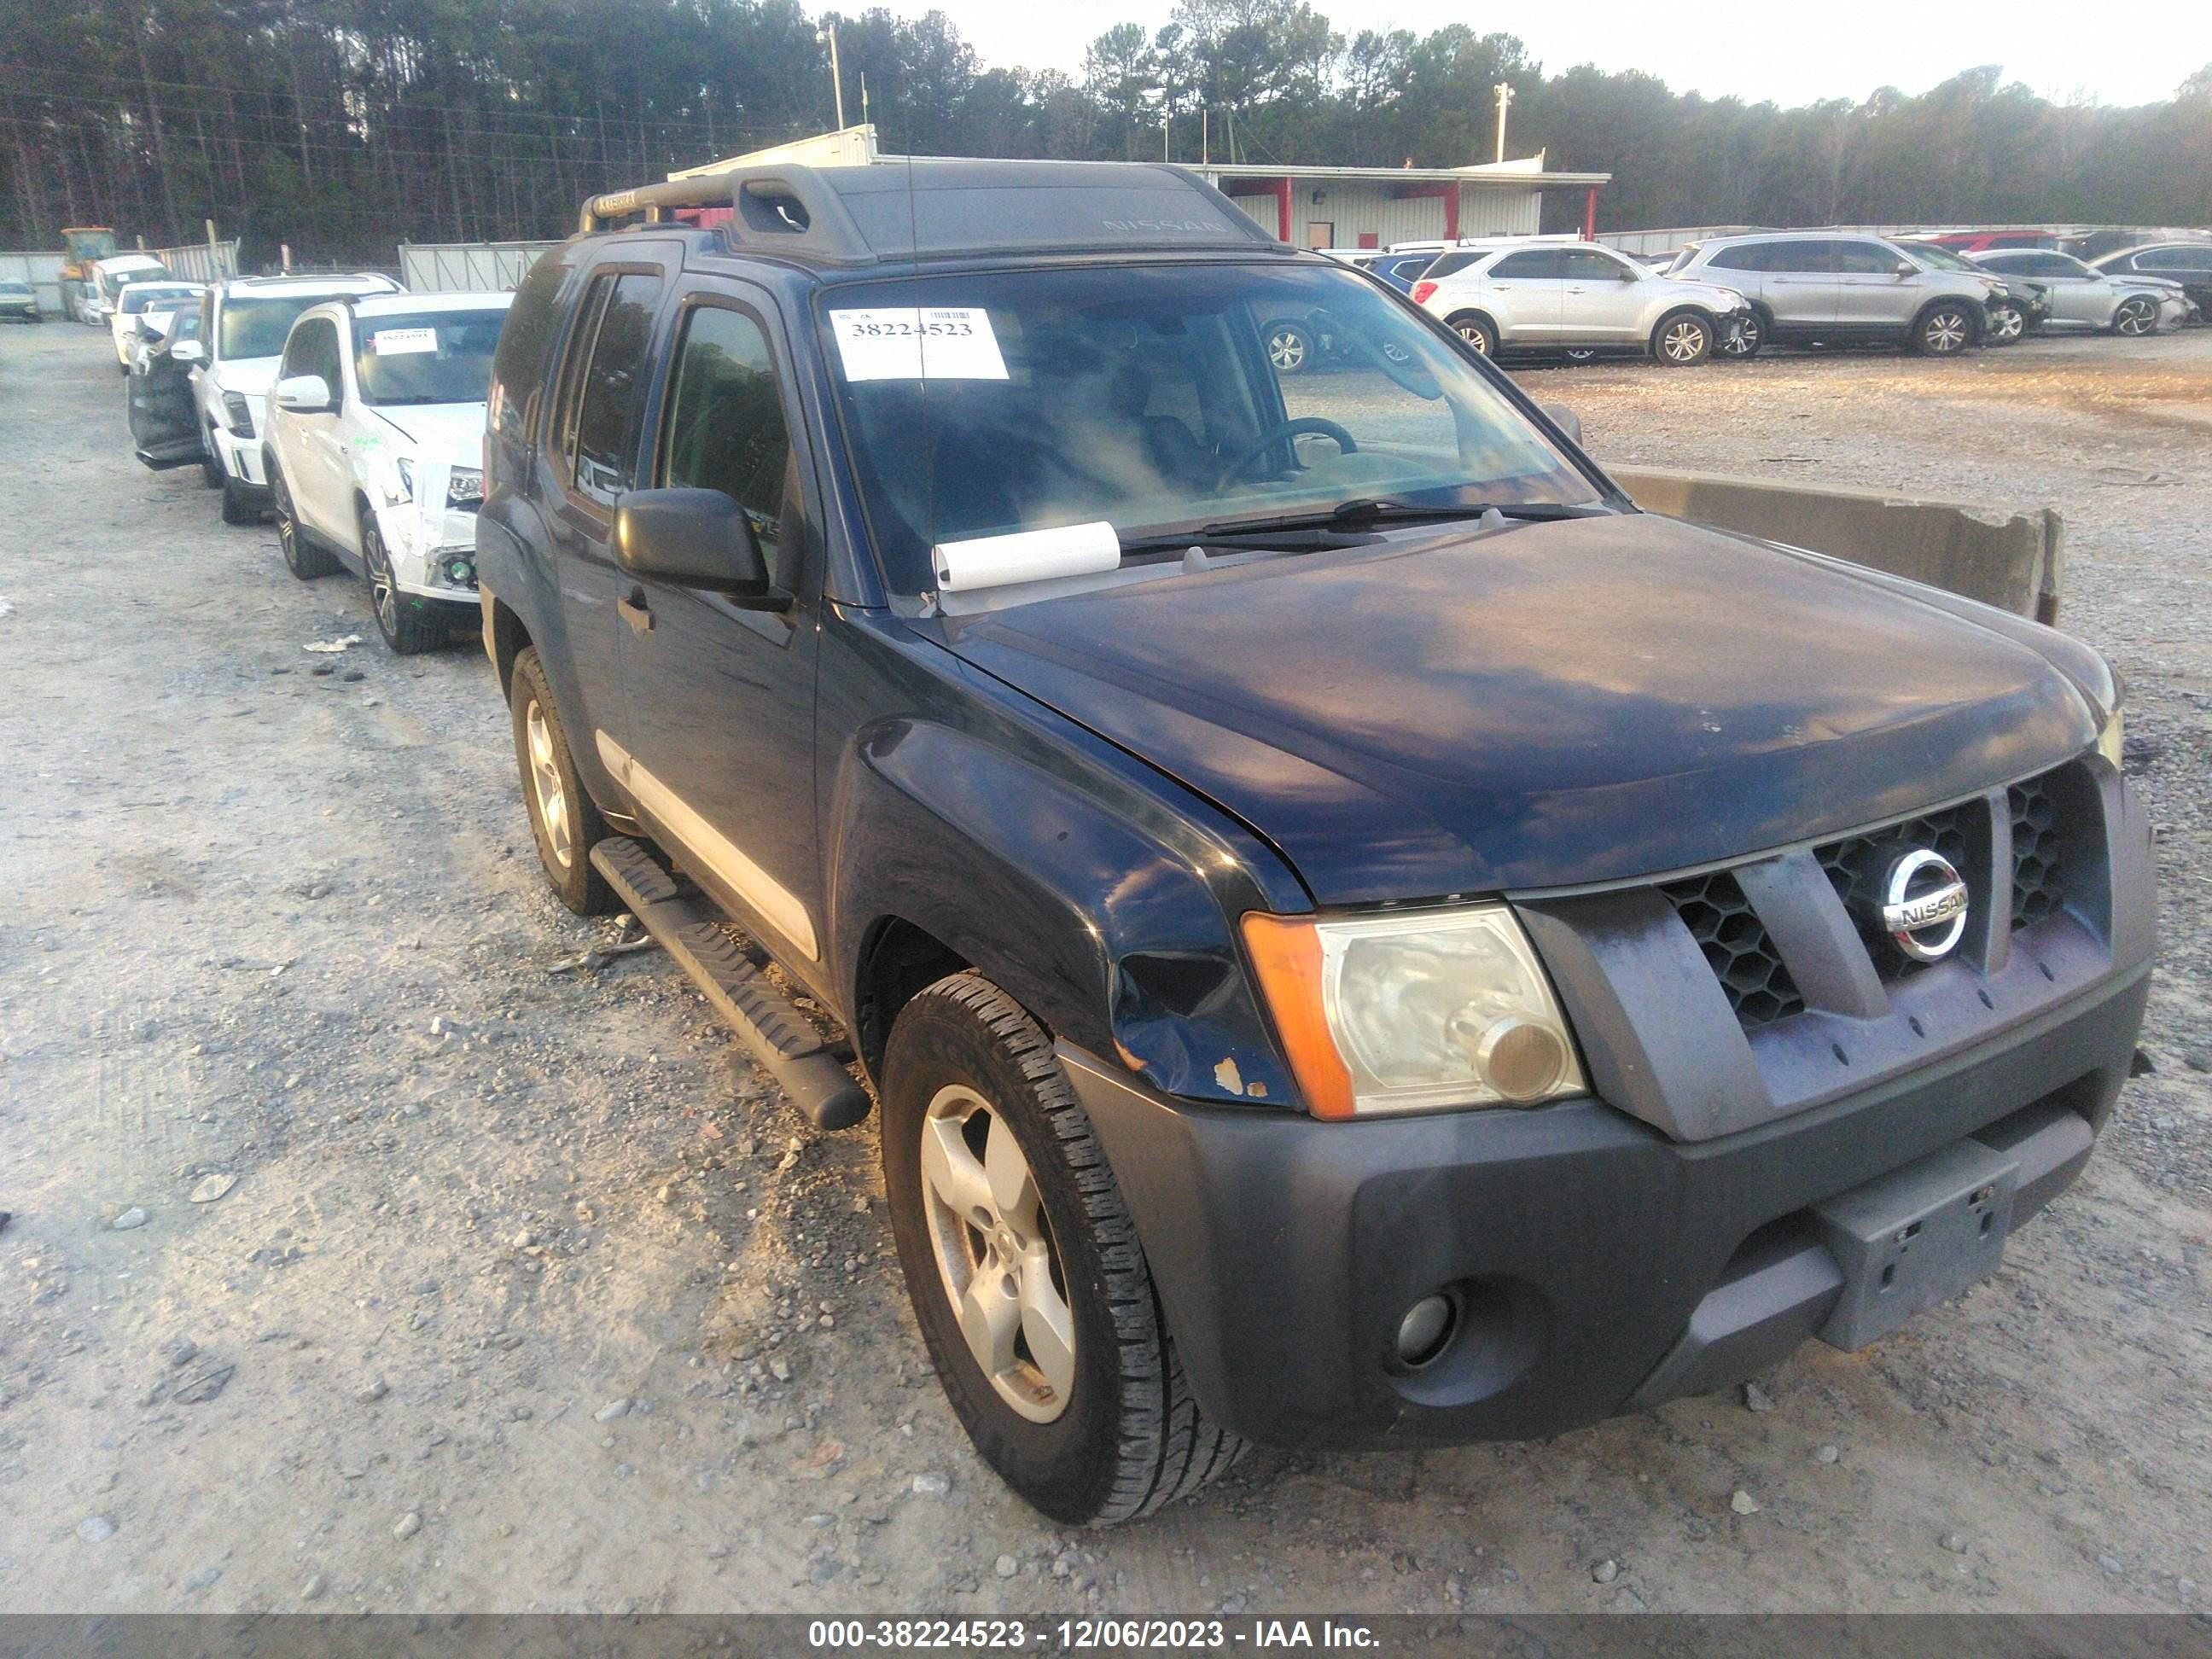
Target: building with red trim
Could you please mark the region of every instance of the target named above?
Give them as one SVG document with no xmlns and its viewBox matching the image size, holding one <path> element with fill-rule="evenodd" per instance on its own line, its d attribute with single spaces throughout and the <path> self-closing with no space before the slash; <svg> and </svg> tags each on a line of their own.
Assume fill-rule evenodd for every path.
<svg viewBox="0 0 2212 1659">
<path fill-rule="evenodd" d="M 1594 232 L 1597 193 L 1612 174 L 1547 171 L 1540 155 L 1499 163 L 1449 168 L 1381 168 L 1203 164 L 1192 168 L 1237 203 L 1248 215 L 1285 241 L 1304 247 L 1386 247 L 1400 242 L 1538 233 L 1542 197 L 1547 189 L 1580 192 L 1583 234 Z"/>
</svg>

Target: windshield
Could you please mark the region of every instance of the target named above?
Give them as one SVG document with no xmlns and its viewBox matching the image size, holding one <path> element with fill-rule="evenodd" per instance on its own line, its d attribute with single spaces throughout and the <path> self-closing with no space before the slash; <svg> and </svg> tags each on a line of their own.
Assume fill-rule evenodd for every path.
<svg viewBox="0 0 2212 1659">
<path fill-rule="evenodd" d="M 505 313 L 501 308 L 356 318 L 356 374 L 362 401 L 373 405 L 464 404 L 486 400 L 491 361 Z"/>
<path fill-rule="evenodd" d="M 921 278 L 836 288 L 822 298 L 823 350 L 836 368 L 842 418 L 889 586 L 908 596 L 933 588 L 933 545 L 1065 526 L 1108 522 L 1121 543 L 1192 534 L 1234 522 L 1325 514 L 1351 501 L 1436 511 L 1520 505 L 1567 507 L 1597 502 L 1598 492 L 1485 374 L 1392 298 L 1351 273 L 1326 267 L 1218 264 L 1185 266 L 1087 267 Z"/>
<path fill-rule="evenodd" d="M 326 294 L 302 294 L 276 296 L 226 298 L 221 307 L 218 331 L 218 355 L 224 359 L 270 358 L 281 356 L 291 325 L 306 309 L 335 296 Z"/>
<path fill-rule="evenodd" d="M 0 281 L 0 295 L 15 299 L 32 295 L 33 290 L 28 283 L 5 281 Z"/>
<path fill-rule="evenodd" d="M 175 304 L 192 297 L 195 291 L 188 287 L 162 284 L 135 283 L 125 287 L 117 305 L 119 313 L 128 315 Z"/>
</svg>

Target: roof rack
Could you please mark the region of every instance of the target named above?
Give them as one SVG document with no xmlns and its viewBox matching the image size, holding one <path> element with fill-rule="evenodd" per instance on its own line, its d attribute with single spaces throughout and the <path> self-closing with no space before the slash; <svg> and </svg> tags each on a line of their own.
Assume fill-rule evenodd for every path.
<svg viewBox="0 0 2212 1659">
<path fill-rule="evenodd" d="M 1006 253 L 1097 250 L 1225 249 L 1292 252 L 1216 190 L 1180 166 L 1146 164 L 908 158 L 856 167 L 821 169 L 794 164 L 757 166 L 637 187 L 592 198 L 583 205 L 579 228 L 586 234 L 640 214 L 653 223 L 682 209 L 728 209 L 726 234 L 732 245 L 836 266 Z"/>
</svg>

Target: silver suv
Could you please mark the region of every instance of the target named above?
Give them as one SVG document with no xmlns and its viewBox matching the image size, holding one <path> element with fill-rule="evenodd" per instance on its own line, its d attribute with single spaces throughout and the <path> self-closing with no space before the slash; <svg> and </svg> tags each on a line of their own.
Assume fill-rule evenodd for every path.
<svg viewBox="0 0 2212 1659">
<path fill-rule="evenodd" d="M 1953 356 L 1981 341 L 1989 323 L 1989 306 L 2004 288 L 1996 275 L 1930 267 L 1896 245 L 1869 234 L 1802 231 L 1711 238 L 1684 247 L 1668 270 L 1671 278 L 1698 278 L 1740 289 L 1752 303 L 1752 317 L 1739 341 L 1745 353 L 1767 343 L 1898 343 L 1929 356 Z"/>
<path fill-rule="evenodd" d="M 1685 366 L 1701 362 L 1717 349 L 1736 356 L 1729 345 L 1749 311 L 1744 295 L 1712 282 L 1674 280 L 1603 246 L 1587 242 L 1522 240 L 1461 246 L 1442 252 L 1413 286 L 1410 298 L 1449 326 L 1478 352 L 1563 351 L 1572 358 L 1613 350 L 1649 355 L 1665 365 Z"/>
</svg>

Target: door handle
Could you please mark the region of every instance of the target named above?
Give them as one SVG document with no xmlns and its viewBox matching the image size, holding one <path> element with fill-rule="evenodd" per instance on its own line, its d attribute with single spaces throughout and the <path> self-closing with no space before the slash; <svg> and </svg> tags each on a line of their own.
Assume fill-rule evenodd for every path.
<svg viewBox="0 0 2212 1659">
<path fill-rule="evenodd" d="M 617 611 L 633 631 L 641 635 L 651 633 L 653 628 L 653 618 L 641 588 L 634 588 L 629 594 L 617 602 Z"/>
</svg>

